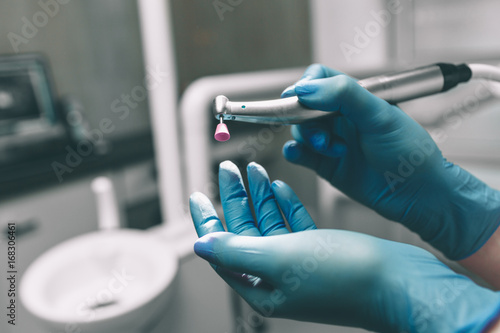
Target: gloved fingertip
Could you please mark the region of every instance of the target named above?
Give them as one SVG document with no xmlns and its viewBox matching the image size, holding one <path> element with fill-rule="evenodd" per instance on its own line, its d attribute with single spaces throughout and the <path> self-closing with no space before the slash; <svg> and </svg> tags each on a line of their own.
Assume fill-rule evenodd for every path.
<svg viewBox="0 0 500 333">
<path fill-rule="evenodd" d="M 192 202 L 197 201 L 197 200 L 202 198 L 205 195 L 200 192 L 194 192 L 190 195 L 189 199 L 191 203 Z"/>
<path fill-rule="evenodd" d="M 267 177 L 267 173 L 265 169 L 259 164 L 255 162 L 250 162 L 247 167 L 247 173 L 248 175 L 257 176 L 263 175 Z"/>
<path fill-rule="evenodd" d="M 237 168 L 234 163 L 229 160 L 225 160 L 219 164 L 219 168 L 222 169 L 232 169 Z"/>
<path fill-rule="evenodd" d="M 192 214 L 193 210 L 197 208 L 201 202 L 205 201 L 205 195 L 199 192 L 195 192 L 191 194 L 189 198 L 189 207 Z"/>
<path fill-rule="evenodd" d="M 273 181 L 271 185 L 272 189 L 277 189 L 282 187 L 286 185 L 287 184 L 280 180 L 276 180 L 274 181 Z"/>
<path fill-rule="evenodd" d="M 213 207 L 211 200 L 204 194 L 200 192 L 194 192 L 189 199 L 189 204 L 191 213 L 198 217 L 202 218 L 206 218 L 208 216 L 213 216 L 217 217 L 216 211 Z"/>
<path fill-rule="evenodd" d="M 210 262 L 214 262 L 215 258 L 215 254 L 213 250 L 213 243 L 214 239 L 211 235 L 207 235 L 203 237 L 202 237 L 195 242 L 194 247 L 194 252 L 200 257 Z"/>
<path fill-rule="evenodd" d="M 295 90 L 295 85 L 291 85 L 284 90 L 281 95 L 281 98 L 285 98 L 294 96 L 296 95 Z"/>
<path fill-rule="evenodd" d="M 259 164 L 253 161 L 251 162 L 247 165 L 247 170 L 250 170 L 257 169 L 262 166 L 259 165 Z"/>
<path fill-rule="evenodd" d="M 293 191 L 288 184 L 287 184 L 283 181 L 279 180 L 275 180 L 272 184 L 272 189 L 275 196 L 278 201 L 278 202 L 283 199 L 283 200 L 287 200 L 291 198 Z"/>
<path fill-rule="evenodd" d="M 283 147 L 283 154 L 285 158 L 286 159 L 291 162 L 293 162 L 299 160 L 302 155 L 302 150 L 299 143 L 293 140 L 290 140 L 285 143 Z"/>
<path fill-rule="evenodd" d="M 295 92 L 298 96 L 311 94 L 317 91 L 319 87 L 310 81 L 302 80 L 298 82 L 297 82 L 295 86 Z"/>
<path fill-rule="evenodd" d="M 198 198 L 199 198 L 199 197 L 201 193 L 199 192 L 193 192 L 189 197 L 189 202 L 193 202 L 194 201 Z"/>
<path fill-rule="evenodd" d="M 221 162 L 219 168 L 219 183 L 223 183 L 226 184 L 233 181 L 237 180 L 242 177 L 241 176 L 240 172 L 237 166 L 232 162 L 228 160 Z"/>
</svg>

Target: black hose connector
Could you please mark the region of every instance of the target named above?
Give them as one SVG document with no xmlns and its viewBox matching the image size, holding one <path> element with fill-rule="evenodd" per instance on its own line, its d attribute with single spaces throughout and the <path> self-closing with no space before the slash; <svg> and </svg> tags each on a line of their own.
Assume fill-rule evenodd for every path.
<svg viewBox="0 0 500 333">
<path fill-rule="evenodd" d="M 470 68 L 469 68 L 467 64 L 463 64 L 457 65 L 446 63 L 439 63 L 435 64 L 440 68 L 444 79 L 443 87 L 441 91 L 446 91 L 456 86 L 460 83 L 466 82 L 470 80 L 472 76 L 472 72 Z"/>
</svg>

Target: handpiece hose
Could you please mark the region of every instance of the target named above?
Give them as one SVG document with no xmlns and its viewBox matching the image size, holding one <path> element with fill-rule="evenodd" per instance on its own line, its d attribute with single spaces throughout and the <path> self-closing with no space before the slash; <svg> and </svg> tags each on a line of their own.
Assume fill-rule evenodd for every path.
<svg viewBox="0 0 500 333">
<path fill-rule="evenodd" d="M 358 81 L 358 84 L 377 96 L 392 104 L 398 103 L 446 91 L 462 82 L 466 82 L 473 76 L 470 68 L 465 64 L 458 65 L 440 63 L 392 74 L 376 76 Z M 219 119 L 258 123 L 266 123 L 295 124 L 331 115 L 332 112 L 313 110 L 302 105 L 296 96 L 279 99 L 263 101 L 239 102 L 229 101 L 227 97 L 220 95 L 215 98 L 213 108 L 214 116 Z"/>
</svg>

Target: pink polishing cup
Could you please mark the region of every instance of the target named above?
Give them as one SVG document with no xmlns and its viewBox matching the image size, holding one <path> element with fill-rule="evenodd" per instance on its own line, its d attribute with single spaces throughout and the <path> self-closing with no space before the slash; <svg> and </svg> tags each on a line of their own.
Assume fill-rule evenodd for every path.
<svg viewBox="0 0 500 333">
<path fill-rule="evenodd" d="M 230 139 L 230 135 L 227 127 L 226 124 L 222 123 L 220 123 L 219 125 L 218 123 L 214 136 L 214 138 L 218 141 L 222 142 L 226 141 Z"/>
</svg>

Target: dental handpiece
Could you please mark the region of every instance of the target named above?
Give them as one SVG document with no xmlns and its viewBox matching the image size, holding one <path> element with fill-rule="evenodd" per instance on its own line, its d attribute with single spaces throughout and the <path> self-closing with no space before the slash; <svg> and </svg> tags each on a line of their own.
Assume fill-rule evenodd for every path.
<svg viewBox="0 0 500 333">
<path fill-rule="evenodd" d="M 386 75 L 381 75 L 359 80 L 358 84 L 377 96 L 392 104 L 398 103 L 446 91 L 462 82 L 466 82 L 472 77 L 472 72 L 468 65 L 464 64 L 458 65 L 440 63 L 436 64 Z M 296 96 L 273 100 L 241 102 L 230 101 L 226 96 L 218 95 L 213 102 L 213 114 L 217 119 L 238 121 L 255 123 L 272 124 L 276 123 L 283 124 L 295 124 L 331 115 L 332 112 L 313 110 L 308 108 L 301 104 Z"/>
<path fill-rule="evenodd" d="M 473 74 L 471 68 L 466 64 L 457 65 L 444 63 L 439 63 L 432 65 L 426 66 L 391 74 L 375 76 L 358 81 L 358 84 L 375 95 L 392 104 L 396 104 L 418 98 L 435 94 L 446 91 L 456 86 L 460 83 L 469 81 Z M 215 139 L 219 141 L 227 141 L 230 136 L 227 127 L 222 121 L 229 120 L 265 124 L 296 124 L 311 120 L 329 116 L 336 113 L 310 109 L 300 103 L 296 96 L 278 99 L 263 101 L 237 102 L 231 101 L 225 96 L 219 95 L 213 101 L 213 114 L 220 122 L 215 133 Z"/>
<path fill-rule="evenodd" d="M 471 79 L 485 79 L 500 82 L 500 68 L 491 65 L 481 64 L 463 64 L 457 65 L 445 63 L 439 63 L 391 74 L 376 76 L 357 81 L 357 83 L 375 95 L 390 103 L 395 104 L 446 91 Z M 213 115 L 220 121 L 215 134 L 215 139 L 219 141 L 226 141 L 231 137 L 223 120 L 231 120 L 245 122 L 268 124 L 296 124 L 329 116 L 339 112 L 329 112 L 310 109 L 301 104 L 296 96 L 273 100 L 241 102 L 230 101 L 227 97 L 220 95 L 213 100 Z"/>
</svg>

